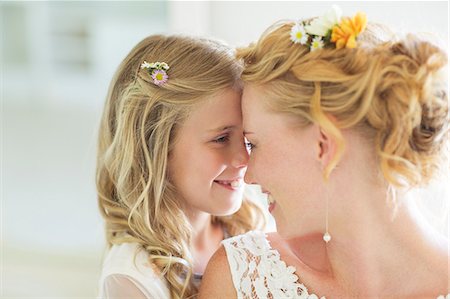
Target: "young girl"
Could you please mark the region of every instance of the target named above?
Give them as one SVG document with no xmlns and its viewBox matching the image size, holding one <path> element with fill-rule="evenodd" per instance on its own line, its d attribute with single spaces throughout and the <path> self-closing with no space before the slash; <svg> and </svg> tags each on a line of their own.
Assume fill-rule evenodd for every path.
<svg viewBox="0 0 450 299">
<path fill-rule="evenodd" d="M 240 106 L 241 94 L 239 79 L 241 68 L 228 47 L 216 41 L 178 36 L 158 36 L 147 37 L 131 51 L 121 64 L 111 83 L 100 127 L 97 169 L 97 183 L 99 207 L 106 224 L 106 234 L 109 250 L 105 259 L 100 280 L 100 298 L 186 298 L 196 294 L 202 274 L 210 257 L 224 238 L 242 233 L 262 225 L 265 220 L 258 206 L 243 197 L 243 178 L 249 156 L 244 144 Z"/>
</svg>

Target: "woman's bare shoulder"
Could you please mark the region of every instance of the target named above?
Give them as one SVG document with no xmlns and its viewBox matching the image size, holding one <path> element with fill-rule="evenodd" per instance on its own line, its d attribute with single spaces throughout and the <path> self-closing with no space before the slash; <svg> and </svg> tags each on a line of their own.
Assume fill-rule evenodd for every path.
<svg viewBox="0 0 450 299">
<path fill-rule="evenodd" d="M 286 243 L 285 242 L 283 238 L 276 232 L 268 232 L 270 233 L 266 233 L 266 238 L 269 242 L 272 248 L 277 248 L 277 247 L 282 245 Z"/>
<path fill-rule="evenodd" d="M 210 260 L 203 276 L 198 299 L 215 298 L 226 298 L 228 299 L 237 298 L 235 289 L 233 284 L 231 271 L 229 266 L 225 249 L 222 245 L 215 253 Z"/>
</svg>

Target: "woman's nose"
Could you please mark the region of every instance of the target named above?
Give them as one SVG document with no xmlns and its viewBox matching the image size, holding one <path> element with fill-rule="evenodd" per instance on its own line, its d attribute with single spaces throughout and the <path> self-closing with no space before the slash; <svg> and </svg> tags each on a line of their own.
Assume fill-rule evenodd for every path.
<svg viewBox="0 0 450 299">
<path fill-rule="evenodd" d="M 247 166 L 246 172 L 244 176 L 244 180 L 246 184 L 257 184 L 257 182 L 254 176 L 253 171 L 253 166 L 251 164 L 250 160 Z"/>
</svg>

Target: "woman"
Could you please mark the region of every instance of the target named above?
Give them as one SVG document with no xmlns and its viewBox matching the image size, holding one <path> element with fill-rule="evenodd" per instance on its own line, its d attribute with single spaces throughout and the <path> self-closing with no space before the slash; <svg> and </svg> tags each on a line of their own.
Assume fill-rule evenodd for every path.
<svg viewBox="0 0 450 299">
<path fill-rule="evenodd" d="M 316 298 L 322 296 L 329 298 L 432 298 L 449 293 L 449 264 L 448 239 L 434 232 L 422 219 L 414 204 L 410 190 L 427 184 L 438 172 L 444 153 L 443 147 L 448 141 L 448 113 L 447 80 L 444 75 L 448 57 L 442 50 L 413 36 L 396 41 L 384 27 L 366 23 L 365 14 L 358 14 L 353 18 L 341 18 L 336 8 L 324 17 L 298 22 L 281 22 L 268 29 L 256 43 L 239 51 L 237 56 L 246 62 L 242 77 L 245 84 L 242 104 L 245 136 L 251 148 L 245 182 L 259 185 L 268 196 L 269 209 L 276 221 L 278 232 L 267 237 L 262 233 L 252 232 L 224 241 L 208 265 L 200 292 L 200 298 Z"/>
</svg>

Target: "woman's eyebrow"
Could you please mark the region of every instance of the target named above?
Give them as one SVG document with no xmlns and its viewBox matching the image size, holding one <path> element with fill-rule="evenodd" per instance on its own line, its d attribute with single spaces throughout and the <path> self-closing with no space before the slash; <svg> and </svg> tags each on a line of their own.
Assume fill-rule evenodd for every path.
<svg viewBox="0 0 450 299">
<path fill-rule="evenodd" d="M 243 135 L 247 135 L 254 134 L 254 132 L 246 131 L 245 132 L 244 130 Z"/>
</svg>

